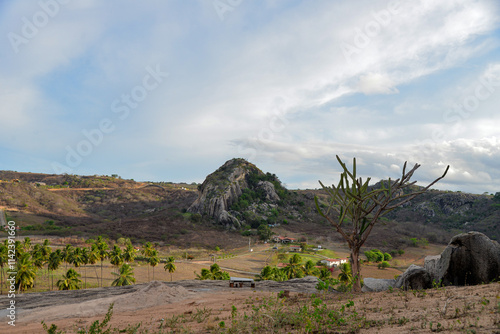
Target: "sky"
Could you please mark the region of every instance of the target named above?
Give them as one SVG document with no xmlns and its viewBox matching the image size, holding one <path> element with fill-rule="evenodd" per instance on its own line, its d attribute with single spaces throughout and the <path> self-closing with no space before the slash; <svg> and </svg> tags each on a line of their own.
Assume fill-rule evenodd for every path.
<svg viewBox="0 0 500 334">
<path fill-rule="evenodd" d="M 355 156 L 359 175 L 373 180 L 400 177 L 404 163 L 421 165 L 412 178 L 422 186 L 438 178 L 450 164 L 450 172 L 435 187 L 439 189 L 483 194 L 500 192 L 500 2 L 496 0 L 426 0 L 404 1 L 360 0 L 211 0 L 87 1 L 58 0 L 24 1 L 0 0 L 0 170 L 83 175 L 112 175 L 139 181 L 200 182 L 230 158 L 245 158 L 266 172 L 275 173 L 290 190 L 320 188 L 318 180 L 330 184 L 338 182 L 340 170 L 336 155 L 350 165 Z"/>
</svg>

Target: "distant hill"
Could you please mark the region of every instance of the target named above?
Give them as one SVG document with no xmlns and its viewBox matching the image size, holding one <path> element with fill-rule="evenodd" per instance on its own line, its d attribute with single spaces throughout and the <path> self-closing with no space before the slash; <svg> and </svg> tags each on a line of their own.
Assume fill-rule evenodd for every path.
<svg viewBox="0 0 500 334">
<path fill-rule="evenodd" d="M 231 159 L 209 175 L 201 185 L 187 184 L 137 182 L 122 179 L 116 175 L 102 176 L 50 175 L 46 174 L 0 171 L 0 209 L 4 209 L 10 219 L 15 219 L 22 228 L 22 234 L 76 235 L 84 238 L 102 234 L 112 238 L 129 237 L 135 242 L 146 240 L 169 244 L 201 247 L 219 245 L 230 247 L 241 246 L 248 242 L 247 236 L 257 238 L 259 226 L 270 226 L 275 233 L 292 235 L 300 240 L 319 243 L 344 242 L 341 238 L 316 212 L 314 197 L 318 197 L 320 202 L 327 203 L 326 194 L 321 190 L 287 190 L 276 175 L 261 171 L 258 167 L 243 159 Z M 373 230 L 367 244 L 388 250 L 409 246 L 415 238 L 446 244 L 452 235 L 471 230 L 482 232 L 492 239 L 500 240 L 500 195 L 478 195 L 446 191 L 430 190 L 404 206 L 395 210 L 380 220 L 380 224 Z"/>
</svg>

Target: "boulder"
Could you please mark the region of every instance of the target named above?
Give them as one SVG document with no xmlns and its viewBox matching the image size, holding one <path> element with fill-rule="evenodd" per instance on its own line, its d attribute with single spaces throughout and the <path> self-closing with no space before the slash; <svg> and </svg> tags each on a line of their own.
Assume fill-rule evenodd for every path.
<svg viewBox="0 0 500 334">
<path fill-rule="evenodd" d="M 368 278 L 364 278 L 363 280 L 364 286 L 363 284 L 362 291 L 365 292 L 377 292 L 389 290 L 390 287 L 395 287 L 396 283 L 396 280 L 392 279 L 382 279 Z"/>
<path fill-rule="evenodd" d="M 426 257 L 424 266 L 431 276 L 432 281 L 440 282 L 445 285 L 475 285 L 489 282 L 500 277 L 500 244 L 490 239 L 482 233 L 476 232 L 469 232 L 453 237 L 450 242 L 441 255 L 437 256 Z"/>
<path fill-rule="evenodd" d="M 408 290 L 410 289 L 415 290 L 431 288 L 432 286 L 432 278 L 429 272 L 425 268 L 412 264 L 405 272 L 396 279 L 396 282 L 394 287 L 403 289 L 404 290 Z"/>
<path fill-rule="evenodd" d="M 218 222 L 223 225 L 227 228 L 240 229 L 241 225 L 237 218 L 236 218 L 227 212 L 228 211 L 223 210 L 220 214 L 218 218 Z"/>
<path fill-rule="evenodd" d="M 279 195 L 276 193 L 274 185 L 270 182 L 268 181 L 259 181 L 257 185 L 258 188 L 263 190 L 265 194 L 266 201 L 277 202 L 280 200 Z"/>
</svg>

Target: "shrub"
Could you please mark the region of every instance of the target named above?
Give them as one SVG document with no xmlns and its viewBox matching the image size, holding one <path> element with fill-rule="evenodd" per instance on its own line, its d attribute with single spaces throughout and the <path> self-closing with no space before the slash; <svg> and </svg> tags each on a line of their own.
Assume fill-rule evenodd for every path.
<svg viewBox="0 0 500 334">
<path fill-rule="evenodd" d="M 387 261 L 388 261 L 392 260 L 392 256 L 388 253 L 384 253 L 383 256 L 384 254 L 384 259 L 382 260 Z"/>
<path fill-rule="evenodd" d="M 384 269 L 390 267 L 389 263 L 386 261 L 382 261 L 382 262 L 378 264 L 378 269 Z"/>
</svg>

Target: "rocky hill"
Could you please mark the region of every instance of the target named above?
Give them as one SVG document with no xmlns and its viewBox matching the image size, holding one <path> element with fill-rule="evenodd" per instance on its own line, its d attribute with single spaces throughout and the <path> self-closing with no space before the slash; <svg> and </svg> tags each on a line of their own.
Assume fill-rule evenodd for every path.
<svg viewBox="0 0 500 334">
<path fill-rule="evenodd" d="M 282 199 L 277 191 L 285 198 L 287 193 L 276 176 L 269 173 L 265 174 L 254 165 L 243 159 L 233 159 L 228 161 L 217 170 L 206 178 L 199 188 L 199 196 L 187 211 L 197 213 L 212 219 L 228 228 L 238 229 L 242 227 L 241 222 L 250 224 L 255 215 L 259 214 L 267 218 L 272 215 L 271 209 L 277 209 L 277 204 Z"/>
</svg>

